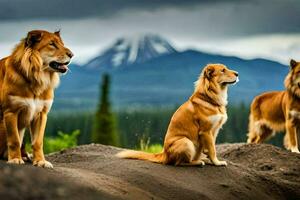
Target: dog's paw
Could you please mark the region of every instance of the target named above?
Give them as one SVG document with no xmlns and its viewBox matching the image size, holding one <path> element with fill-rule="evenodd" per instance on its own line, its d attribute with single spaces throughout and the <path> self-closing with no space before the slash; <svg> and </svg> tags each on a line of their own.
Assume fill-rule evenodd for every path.
<svg viewBox="0 0 300 200">
<path fill-rule="evenodd" d="M 227 166 L 227 162 L 225 161 L 215 161 L 213 164 L 217 166 Z"/>
<path fill-rule="evenodd" d="M 205 164 L 205 161 L 201 161 L 198 163 L 202 166 L 206 165 Z"/>
<path fill-rule="evenodd" d="M 53 165 L 49 162 L 45 160 L 41 160 L 39 161 L 33 161 L 33 165 L 38 167 L 49 168 L 53 168 Z"/>
<path fill-rule="evenodd" d="M 24 164 L 25 163 L 22 159 L 18 158 L 13 158 L 15 159 L 11 159 L 7 161 L 7 163 L 12 164 Z"/>
<path fill-rule="evenodd" d="M 291 151 L 291 152 L 296 153 L 300 154 L 298 153 L 300 153 L 298 147 L 294 147 L 294 149 L 292 146 Z"/>
<path fill-rule="evenodd" d="M 196 160 L 191 162 L 193 163 L 191 164 L 203 166 L 205 165 L 205 162 L 202 160 Z"/>
<path fill-rule="evenodd" d="M 208 158 L 201 158 L 202 161 L 206 164 L 212 164 L 211 160 Z"/>
</svg>

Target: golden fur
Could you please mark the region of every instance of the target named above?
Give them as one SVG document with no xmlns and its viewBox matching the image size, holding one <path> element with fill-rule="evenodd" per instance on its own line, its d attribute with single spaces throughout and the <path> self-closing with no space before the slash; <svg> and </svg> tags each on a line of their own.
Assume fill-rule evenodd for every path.
<svg viewBox="0 0 300 200">
<path fill-rule="evenodd" d="M 291 60 L 290 65 L 290 70 L 285 80 L 285 84 L 286 90 L 284 91 L 267 92 L 260 95 L 256 97 L 253 101 L 251 105 L 251 111 L 249 119 L 249 124 L 248 143 L 261 143 L 275 134 L 275 131 L 286 131 L 284 142 L 285 147 L 293 152 L 299 153 L 298 147 L 297 134 L 298 129 L 299 131 L 300 113 L 300 63 L 293 60 Z"/>
<path fill-rule="evenodd" d="M 195 90 L 193 94 L 186 103 L 180 106 L 171 119 L 164 141 L 164 148 L 162 153 L 154 154 L 128 150 L 118 153 L 117 156 L 123 158 L 128 158 L 146 160 L 158 163 L 180 165 L 203 165 L 209 159 L 202 159 L 202 153 L 207 154 L 211 162 L 215 165 L 226 165 L 226 161 L 219 161 L 216 155 L 215 141 L 219 130 L 226 121 L 227 119 L 226 109 L 227 101 L 227 90 L 228 84 L 234 83 L 238 80 L 237 76 L 238 76 L 237 72 L 227 69 L 223 64 L 208 64 L 203 70 L 198 80 L 195 84 Z"/>
<path fill-rule="evenodd" d="M 51 33 L 40 30 L 29 31 L 26 38 L 21 40 L 21 42 L 16 46 L 11 55 L 0 60 L 0 145 L 0 155 L 4 157 L 8 157 L 8 163 L 21 164 L 25 163 L 21 157 L 26 155 L 23 147 L 21 148 L 25 128 L 29 128 L 30 132 L 33 152 L 33 165 L 44 167 L 52 167 L 51 163 L 45 160 L 43 150 L 43 138 L 48 113 L 51 107 L 54 95 L 54 89 L 59 85 L 59 77 L 58 73 L 64 73 L 68 70 L 67 66 L 70 60 L 73 55 L 71 51 L 65 47 L 60 37 L 60 32 Z"/>
</svg>

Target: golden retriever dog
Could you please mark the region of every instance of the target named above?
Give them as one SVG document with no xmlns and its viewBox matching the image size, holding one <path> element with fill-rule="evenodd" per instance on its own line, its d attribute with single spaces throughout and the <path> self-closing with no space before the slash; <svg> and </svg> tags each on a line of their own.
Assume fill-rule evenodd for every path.
<svg viewBox="0 0 300 200">
<path fill-rule="evenodd" d="M 220 129 L 227 119 L 226 107 L 227 103 L 227 93 L 228 85 L 238 81 L 238 73 L 221 64 L 208 64 L 203 70 L 198 80 L 195 84 L 195 90 L 189 100 L 179 107 L 172 117 L 165 137 L 163 151 L 162 153 L 152 154 L 138 151 L 126 150 L 118 153 L 116 156 L 122 158 L 140 159 L 158 163 L 178 165 L 203 165 L 208 162 L 218 166 L 222 166 L 227 165 L 226 161 L 221 161 L 217 158 L 215 144 L 218 133 Z M 203 157 L 205 154 L 208 155 L 208 159 Z"/>
<path fill-rule="evenodd" d="M 248 143 L 261 143 L 275 134 L 276 131 L 286 131 L 284 139 L 284 146 L 289 150 L 293 152 L 299 153 L 298 147 L 297 136 L 297 131 L 299 131 L 300 119 L 300 63 L 294 60 L 290 60 L 290 71 L 286 77 L 284 82 L 286 89 L 285 91 L 281 91 L 267 92 L 260 95 L 256 97 L 253 101 L 251 105 L 251 110 L 249 120 L 249 124 Z"/>
<path fill-rule="evenodd" d="M 0 114 L 0 153 L 2 157 L 8 157 L 8 163 L 19 164 L 23 164 L 24 148 L 22 144 L 24 134 L 26 127 L 30 131 L 33 154 L 33 166 L 52 168 L 53 167 L 51 163 L 45 160 L 43 149 L 43 138 L 47 120 L 47 116 L 52 104 L 54 96 L 54 89 L 59 85 L 59 73 L 65 73 L 69 70 L 67 66 L 74 55 L 69 49 L 65 47 L 59 32 L 52 33 L 41 30 L 33 30 L 28 33 L 26 38 L 22 39 L 20 43 L 16 46 L 11 55 L 0 60 L 0 103 L 1 109 Z"/>
</svg>

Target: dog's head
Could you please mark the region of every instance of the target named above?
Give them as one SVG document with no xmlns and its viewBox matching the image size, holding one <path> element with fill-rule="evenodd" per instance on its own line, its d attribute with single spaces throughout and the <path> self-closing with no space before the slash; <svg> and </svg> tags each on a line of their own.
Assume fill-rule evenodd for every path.
<svg viewBox="0 0 300 200">
<path fill-rule="evenodd" d="M 59 31 L 52 33 L 46 31 L 40 30 L 34 30 L 29 32 L 24 40 L 25 50 L 31 50 L 32 53 L 38 54 L 42 63 L 42 69 L 45 70 L 54 72 L 65 73 L 68 71 L 68 67 L 67 67 L 70 62 L 72 57 L 73 57 L 73 53 L 69 49 L 65 47 L 63 42 L 60 36 L 60 32 Z"/>
<path fill-rule="evenodd" d="M 225 65 L 221 64 L 209 64 L 203 69 L 202 74 L 202 78 L 206 79 L 210 82 L 214 83 L 222 88 L 230 84 L 233 84 L 239 81 L 238 77 L 238 73 L 235 71 L 228 69 Z"/>
<path fill-rule="evenodd" d="M 290 70 L 285 80 L 285 87 L 293 94 L 299 97 L 300 97 L 300 62 L 294 61 L 296 60 L 291 59 L 290 64 Z"/>
<path fill-rule="evenodd" d="M 226 105 L 227 103 L 227 86 L 234 83 L 238 82 L 238 73 L 235 71 L 228 69 L 225 65 L 221 64 L 208 64 L 202 71 L 199 78 L 195 83 L 195 89 L 194 93 L 200 93 L 210 97 L 210 99 L 216 103 L 214 104 L 222 105 Z"/>
</svg>

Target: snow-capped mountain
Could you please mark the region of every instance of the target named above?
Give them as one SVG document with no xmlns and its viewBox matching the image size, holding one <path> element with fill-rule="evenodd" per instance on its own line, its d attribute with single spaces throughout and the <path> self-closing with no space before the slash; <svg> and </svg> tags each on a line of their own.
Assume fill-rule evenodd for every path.
<svg viewBox="0 0 300 200">
<path fill-rule="evenodd" d="M 88 63 L 85 66 L 90 69 L 113 69 L 132 64 L 141 63 L 157 57 L 162 55 L 169 54 L 176 52 L 176 50 L 168 41 L 161 37 L 157 35 L 151 34 L 144 34 L 146 35 L 141 35 L 121 38 L 117 39 L 117 40 L 111 47 L 106 50 L 99 56 L 93 59 Z"/>
</svg>

